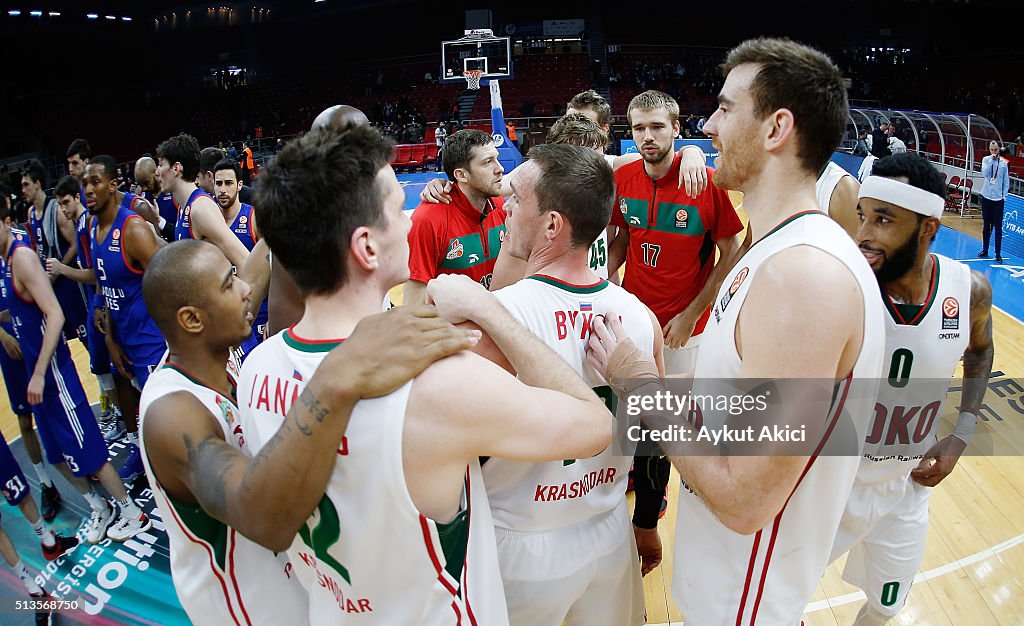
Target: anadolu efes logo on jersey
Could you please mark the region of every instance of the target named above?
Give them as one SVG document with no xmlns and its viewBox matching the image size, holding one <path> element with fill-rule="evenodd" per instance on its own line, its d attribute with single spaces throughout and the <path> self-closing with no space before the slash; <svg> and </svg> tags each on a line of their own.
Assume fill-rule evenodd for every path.
<svg viewBox="0 0 1024 626">
<path fill-rule="evenodd" d="M 446 255 L 446 260 L 454 260 L 459 258 L 463 256 L 464 251 L 464 247 L 461 241 L 455 240 L 452 243 L 450 248 Z"/>
<path fill-rule="evenodd" d="M 947 330 L 957 330 L 959 327 L 959 303 L 954 297 L 946 297 L 942 304 L 942 329 Z"/>
</svg>

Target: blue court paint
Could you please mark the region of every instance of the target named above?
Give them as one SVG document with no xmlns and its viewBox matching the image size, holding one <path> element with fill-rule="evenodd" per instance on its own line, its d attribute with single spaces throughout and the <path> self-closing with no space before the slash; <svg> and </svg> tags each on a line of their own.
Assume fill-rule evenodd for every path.
<svg viewBox="0 0 1024 626">
<path fill-rule="evenodd" d="M 969 267 L 986 275 L 992 285 L 994 305 L 1018 320 L 1024 322 L 1024 260 L 1008 255 L 1004 246 L 1003 264 L 997 264 L 992 256 L 982 260 L 977 258 L 981 245 L 980 240 L 948 227 L 944 227 L 939 230 L 935 241 L 932 245 L 932 251 L 950 258 L 965 262 Z"/>
<path fill-rule="evenodd" d="M 416 173 L 400 173 L 396 175 L 405 192 L 406 198 L 403 210 L 408 211 L 415 209 L 420 201 L 419 194 L 431 179 L 438 178 L 447 179 L 446 175 L 442 172 L 418 172 Z"/>
</svg>

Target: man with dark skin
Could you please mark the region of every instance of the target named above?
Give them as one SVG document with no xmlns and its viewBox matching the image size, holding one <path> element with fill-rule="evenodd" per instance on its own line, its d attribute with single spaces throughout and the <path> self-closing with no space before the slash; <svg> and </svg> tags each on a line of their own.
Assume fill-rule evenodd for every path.
<svg viewBox="0 0 1024 626">
<path fill-rule="evenodd" d="M 291 409 L 273 440 L 252 459 L 248 456 L 240 426 L 222 421 L 222 403 L 234 403 L 234 380 L 229 370 L 229 349 L 249 334 L 252 318 L 247 311 L 250 288 L 234 275 L 228 259 L 212 244 L 193 240 L 172 243 L 153 257 L 142 286 L 146 303 L 171 346 L 166 364 L 154 374 L 141 401 L 144 415 L 143 444 L 151 484 L 160 484 L 158 507 L 166 509 L 169 501 L 199 508 L 214 524 L 245 536 L 234 538 L 239 566 L 230 574 L 248 613 L 268 624 L 308 619 L 305 592 L 280 564 L 287 558 L 273 554 L 288 546 L 323 494 L 353 407 L 358 399 L 386 394 L 417 375 L 432 362 L 475 345 L 479 333 L 458 329 L 439 318 L 433 307 L 421 306 L 405 314 L 404 310 L 365 318 L 348 340 L 327 357 Z M 191 576 L 188 539 L 169 526 L 172 572 L 183 607 L 196 622 L 227 614 L 222 595 L 193 591 L 195 583 L 177 583 L 180 576 Z M 216 405 L 207 401 L 211 392 L 221 399 Z M 270 580 L 276 585 L 274 594 L 265 593 Z M 166 520 L 174 514 L 165 509 Z"/>
</svg>

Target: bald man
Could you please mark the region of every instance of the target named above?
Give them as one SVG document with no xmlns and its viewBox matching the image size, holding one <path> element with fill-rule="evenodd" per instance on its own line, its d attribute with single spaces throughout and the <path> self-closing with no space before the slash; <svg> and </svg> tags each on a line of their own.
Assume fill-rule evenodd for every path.
<svg viewBox="0 0 1024 626">
<path fill-rule="evenodd" d="M 170 191 L 162 191 L 160 181 L 156 176 L 156 163 L 153 158 L 145 156 L 137 160 L 134 170 L 134 177 L 138 185 L 138 193 L 151 204 L 157 207 L 160 221 L 159 228 L 161 238 L 169 242 L 174 240 L 174 228 L 177 218 L 177 206 Z"/>
<path fill-rule="evenodd" d="M 361 398 L 382 395 L 405 384 L 430 363 L 473 345 L 476 335 L 443 322 L 432 307 L 420 307 L 407 314 L 404 310 L 366 318 L 349 338 L 322 362 L 269 444 L 250 459 L 234 399 L 234 379 L 228 365 L 229 349 L 249 335 L 252 318 L 246 312 L 250 287 L 234 276 L 231 263 L 217 246 L 197 240 L 181 240 L 153 255 L 142 283 L 145 303 L 170 345 L 166 363 L 152 375 L 141 399 L 143 460 L 150 481 L 163 519 L 180 519 L 184 526 L 167 524 L 172 578 L 182 607 L 195 623 L 231 623 L 233 599 L 257 625 L 308 622 L 307 594 L 291 571 L 286 549 L 324 495 L 353 406 Z M 207 552 L 196 548 L 189 527 L 194 521 L 228 539 L 236 566 L 224 573 L 236 598 L 226 599 L 219 576 L 209 565 Z M 199 512 L 184 519 L 175 513 L 184 505 Z"/>
</svg>

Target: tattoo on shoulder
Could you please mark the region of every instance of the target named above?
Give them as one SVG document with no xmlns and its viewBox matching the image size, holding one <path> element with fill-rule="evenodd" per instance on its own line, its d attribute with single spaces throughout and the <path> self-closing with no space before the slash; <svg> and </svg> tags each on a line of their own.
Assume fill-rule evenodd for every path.
<svg viewBox="0 0 1024 626">
<path fill-rule="evenodd" d="M 207 437 L 196 444 L 188 434 L 183 434 L 183 441 L 186 451 L 187 472 L 190 478 L 191 488 L 196 496 L 200 497 L 205 506 L 214 517 L 224 512 L 226 505 L 224 476 L 235 451 L 224 441 L 215 437 Z"/>
</svg>

